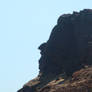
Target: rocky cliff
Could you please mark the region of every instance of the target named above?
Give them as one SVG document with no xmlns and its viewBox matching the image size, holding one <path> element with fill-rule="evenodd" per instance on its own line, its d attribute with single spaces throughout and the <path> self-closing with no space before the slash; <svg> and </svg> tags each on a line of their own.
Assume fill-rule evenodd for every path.
<svg viewBox="0 0 92 92">
<path fill-rule="evenodd" d="M 92 51 L 92 10 L 90 9 L 85 9 L 79 12 L 73 12 L 73 14 L 65 14 L 59 17 L 57 24 L 53 29 L 51 33 L 50 37 L 47 42 L 44 43 L 39 46 L 39 48 L 41 52 L 41 57 L 39 61 L 39 75 L 34 79 L 25 84 L 22 89 L 21 89 L 17 92 L 92 92 Z"/>
</svg>

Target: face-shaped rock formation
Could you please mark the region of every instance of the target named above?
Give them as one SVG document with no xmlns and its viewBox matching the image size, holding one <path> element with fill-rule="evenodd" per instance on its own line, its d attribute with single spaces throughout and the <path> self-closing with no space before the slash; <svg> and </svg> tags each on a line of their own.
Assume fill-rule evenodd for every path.
<svg viewBox="0 0 92 92">
<path fill-rule="evenodd" d="M 92 10 L 88 9 L 85 9 L 85 10 L 78 12 L 73 12 L 73 14 L 65 14 L 61 16 L 60 17 L 57 22 L 57 24 L 53 29 L 49 39 L 47 42 L 42 44 L 39 48 L 41 51 L 41 55 L 42 55 L 39 61 L 39 67 L 40 71 L 43 75 L 46 74 L 55 74 L 66 73 L 66 75 L 70 75 L 75 71 L 81 68 L 85 65 L 91 65 L 92 63 Z"/>
<path fill-rule="evenodd" d="M 60 17 L 57 22 L 57 24 L 53 29 L 50 36 L 49 40 L 45 43 L 44 43 L 38 47 L 41 51 L 41 57 L 39 61 L 39 66 L 40 72 L 38 76 L 34 79 L 25 84 L 23 88 L 18 91 L 19 92 L 91 92 L 92 90 L 92 50 L 92 10 L 88 9 L 85 9 L 85 10 L 78 12 L 73 12 L 73 14 L 65 14 L 61 16 Z"/>
</svg>

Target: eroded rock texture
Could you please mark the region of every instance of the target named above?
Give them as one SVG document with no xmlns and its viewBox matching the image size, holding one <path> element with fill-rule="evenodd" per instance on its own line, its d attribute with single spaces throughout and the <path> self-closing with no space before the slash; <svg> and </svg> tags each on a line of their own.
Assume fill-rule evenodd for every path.
<svg viewBox="0 0 92 92">
<path fill-rule="evenodd" d="M 92 69 L 91 64 L 92 66 L 92 10 L 90 9 L 85 9 L 79 12 L 73 12 L 73 14 L 65 14 L 61 16 L 60 17 L 57 22 L 57 24 L 53 29 L 51 33 L 50 37 L 47 42 L 46 42 L 39 46 L 39 48 L 41 51 L 41 57 L 39 61 L 39 69 L 40 71 L 38 77 L 30 81 L 26 84 L 24 86 L 21 90 L 17 91 L 20 92 L 90 92 L 92 91 Z M 84 76 L 86 77 L 84 79 L 83 75 Z M 89 75 L 85 75 L 86 73 Z M 87 71 L 88 68 L 89 71 Z M 78 71 L 78 73 L 75 72 Z M 81 70 L 84 69 L 83 71 Z M 90 78 L 88 77 L 91 76 Z M 81 74 L 82 72 L 82 76 Z M 90 89 L 91 91 L 89 91 Z M 86 69 L 85 68 L 86 66 Z M 87 86 L 84 86 L 85 85 Z"/>
<path fill-rule="evenodd" d="M 42 44 L 39 48 L 41 51 L 42 56 L 39 62 L 40 62 L 39 64 L 40 72 L 45 73 L 54 73 L 58 74 L 62 72 L 64 72 L 69 75 L 70 75 L 75 71 L 78 69 L 79 69 L 85 64 L 92 64 L 91 60 L 92 60 L 92 27 L 92 10 L 88 10 L 86 9 L 82 11 L 78 13 L 79 12 L 75 12 L 72 14 L 65 14 L 60 17 L 57 22 L 57 24 L 53 29 L 49 39 L 46 43 Z"/>
</svg>

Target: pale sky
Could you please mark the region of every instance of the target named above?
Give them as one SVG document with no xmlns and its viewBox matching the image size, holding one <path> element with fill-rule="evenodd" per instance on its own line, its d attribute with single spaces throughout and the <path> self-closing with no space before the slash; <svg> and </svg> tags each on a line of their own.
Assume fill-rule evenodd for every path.
<svg viewBox="0 0 92 92">
<path fill-rule="evenodd" d="M 38 49 L 37 49 L 40 44 L 48 40 L 50 34 L 52 29 L 57 22 L 58 17 L 63 14 L 66 13 L 72 13 L 73 11 L 77 11 L 81 10 L 85 8 L 91 8 L 92 10 L 92 0 L 0 0 L 0 92 L 15 92 L 22 87 L 25 83 L 34 78 L 37 76 L 39 70 L 38 69 L 38 61 L 40 57 L 40 54 Z"/>
</svg>

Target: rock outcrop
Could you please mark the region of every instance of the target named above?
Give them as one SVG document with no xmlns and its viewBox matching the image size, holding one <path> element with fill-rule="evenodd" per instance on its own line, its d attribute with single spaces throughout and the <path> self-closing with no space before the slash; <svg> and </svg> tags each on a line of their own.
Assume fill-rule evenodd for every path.
<svg viewBox="0 0 92 92">
<path fill-rule="evenodd" d="M 73 74 L 72 78 L 69 78 L 65 80 L 61 80 L 63 79 L 61 78 L 59 76 L 57 81 L 56 79 L 48 83 L 45 87 L 41 88 L 41 90 L 37 92 L 92 92 L 92 67 L 90 67 L 88 68 L 82 69 L 78 71 Z"/>
<path fill-rule="evenodd" d="M 53 29 L 51 33 L 50 37 L 48 41 L 40 45 L 39 48 L 41 51 L 41 57 L 39 61 L 39 73 L 38 77 L 30 81 L 26 84 L 25 84 L 23 88 L 18 91 L 19 92 L 91 92 L 92 90 L 92 49 L 92 10 L 90 9 L 85 9 L 79 12 L 73 12 L 73 14 L 65 14 L 61 16 L 60 17 L 57 22 L 57 24 Z"/>
</svg>

